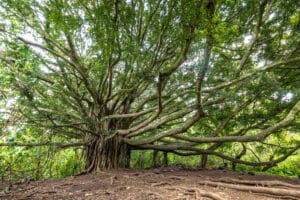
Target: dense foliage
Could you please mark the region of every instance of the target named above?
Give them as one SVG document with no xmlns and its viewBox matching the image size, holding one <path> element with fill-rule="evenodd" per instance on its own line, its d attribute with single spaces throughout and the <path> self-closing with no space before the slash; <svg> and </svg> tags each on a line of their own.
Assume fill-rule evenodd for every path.
<svg viewBox="0 0 300 200">
<path fill-rule="evenodd" d="M 299 158 L 298 150 L 300 146 L 299 133 L 300 89 L 300 31 L 299 8 L 297 2 L 292 0 L 278 1 L 259 0 L 249 1 L 182 0 L 178 1 L 164 0 L 93 1 L 81 0 L 22 0 L 16 1 L 2 0 L 0 4 L 0 110 L 0 149 L 1 168 L 7 171 L 34 161 L 28 168 L 29 174 L 35 178 L 62 176 L 84 171 L 91 172 L 107 168 L 146 166 L 156 164 L 162 155 L 163 164 L 177 162 L 178 156 L 195 156 L 188 160 L 204 168 L 227 162 L 234 170 L 253 166 L 258 170 L 267 170 L 294 155 L 288 163 L 295 163 Z M 291 175 L 299 173 L 297 166 L 289 166 Z M 63 152 L 59 151 L 66 148 L 72 148 Z M 62 159 L 66 154 L 69 159 Z M 183 161 L 189 158 L 179 158 Z"/>
</svg>

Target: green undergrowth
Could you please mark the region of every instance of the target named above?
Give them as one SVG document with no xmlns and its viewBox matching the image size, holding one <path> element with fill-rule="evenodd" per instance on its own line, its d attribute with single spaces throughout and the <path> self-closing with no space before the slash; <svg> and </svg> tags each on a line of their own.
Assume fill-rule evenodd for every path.
<svg viewBox="0 0 300 200">
<path fill-rule="evenodd" d="M 248 171 L 254 172 L 258 174 L 263 174 L 283 176 L 290 177 L 294 178 L 300 176 L 300 152 L 299 152 L 288 158 L 283 162 L 280 163 L 276 166 L 271 168 L 266 171 L 263 171 L 263 167 L 255 167 L 238 164 L 235 171 L 246 172 L 250 172 Z M 131 154 L 131 167 L 136 169 L 147 168 L 152 168 L 152 151 L 148 151 L 133 151 Z M 172 166 L 173 165 L 181 164 L 184 166 L 194 168 L 198 168 L 200 162 L 201 156 L 193 156 L 185 157 L 179 156 L 172 154 L 168 154 L 168 165 Z M 231 169 L 231 162 L 229 162 L 214 156 L 208 156 L 207 169 L 215 169 L 224 168 L 225 165 L 229 169 Z M 158 155 L 160 163 L 160 165 L 163 165 L 163 154 L 161 151 Z"/>
<path fill-rule="evenodd" d="M 35 180 L 42 180 L 56 178 L 61 178 L 77 174 L 83 170 L 84 164 L 84 159 L 82 153 L 82 149 L 75 148 L 63 149 L 58 149 L 46 147 L 33 148 L 23 147 L 3 147 L 0 152 L 0 177 L 2 182 L 16 183 L 17 182 L 25 182 Z M 264 172 L 262 171 L 262 167 L 252 167 L 238 164 L 236 170 L 242 172 L 251 171 L 260 174 L 266 174 L 290 177 L 298 177 L 300 173 L 300 155 L 298 153 L 274 167 Z M 153 151 L 149 150 L 145 151 L 131 151 L 131 168 L 136 169 L 148 169 L 152 167 L 152 163 Z M 174 166 L 178 165 L 195 168 L 198 168 L 201 156 L 182 157 L 169 153 L 168 156 L 168 166 Z M 230 170 L 231 163 L 222 159 L 213 156 L 209 156 L 207 166 L 207 168 L 216 169 L 224 167 L 224 163 Z M 158 166 L 163 166 L 163 152 L 158 152 Z"/>
</svg>

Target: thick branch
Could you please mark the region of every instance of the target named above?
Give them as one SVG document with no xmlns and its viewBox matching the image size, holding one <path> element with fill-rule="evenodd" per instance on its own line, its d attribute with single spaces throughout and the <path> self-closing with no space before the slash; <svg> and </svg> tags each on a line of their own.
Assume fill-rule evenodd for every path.
<svg viewBox="0 0 300 200">
<path fill-rule="evenodd" d="M 10 143 L 0 143 L 0 147 L 33 147 L 50 146 L 54 146 L 60 148 L 64 148 L 80 146 L 86 146 L 89 144 L 85 143 L 80 143 L 82 142 L 74 143 L 53 143 L 49 142 L 37 143 L 26 143 L 12 142 Z"/>
<path fill-rule="evenodd" d="M 186 110 L 182 110 L 178 112 L 176 112 L 158 120 L 158 121 L 148 125 L 143 128 L 133 132 L 127 135 L 127 137 L 133 137 L 139 135 L 148 131 L 154 130 L 158 128 L 158 127 L 163 125 L 171 121 L 181 118 L 186 115 L 192 112 L 194 110 L 192 109 L 188 109 Z M 126 134 L 128 133 L 123 132 Z"/>
<path fill-rule="evenodd" d="M 198 155 L 205 154 L 210 155 L 214 155 L 223 159 L 228 160 L 232 162 L 251 166 L 275 166 L 276 164 L 281 162 L 285 160 L 294 153 L 299 150 L 300 146 L 300 145 L 298 145 L 294 147 L 288 152 L 284 155 L 275 160 L 263 162 L 251 162 L 238 159 L 231 157 L 219 152 L 216 152 L 212 150 L 204 150 L 193 147 L 191 146 L 196 145 L 196 143 L 176 143 L 178 144 L 162 145 L 148 144 L 144 145 L 140 145 L 135 147 L 137 149 L 153 149 L 162 151 L 166 151 L 174 153 L 178 155 L 185 156 Z M 177 150 L 191 151 L 189 152 L 181 152 Z"/>
<path fill-rule="evenodd" d="M 192 126 L 200 119 L 206 116 L 202 113 L 198 112 L 189 119 L 181 126 L 167 131 L 165 131 L 152 137 L 138 140 L 128 139 L 125 138 L 124 140 L 127 144 L 134 145 L 138 145 L 149 144 L 159 140 L 163 138 L 185 132 Z"/>
<path fill-rule="evenodd" d="M 237 75 L 241 74 L 240 73 L 243 69 L 246 63 L 246 62 L 251 54 L 253 49 L 254 45 L 258 39 L 258 34 L 259 36 L 260 29 L 262 25 L 262 20 L 265 9 L 267 2 L 267 0 L 265 0 L 260 4 L 258 16 L 258 20 L 257 25 L 255 29 L 254 35 L 249 44 L 246 51 L 241 60 L 238 67 L 237 71 Z"/>
<path fill-rule="evenodd" d="M 251 73 L 246 74 L 230 81 L 228 81 L 224 83 L 218 85 L 214 87 L 201 90 L 204 91 L 202 92 L 208 93 L 231 86 L 242 81 L 252 77 L 262 72 L 270 70 L 277 67 L 281 65 L 288 64 L 300 61 L 300 57 L 296 57 L 298 58 L 295 58 L 287 60 L 282 60 L 274 62 L 269 65 L 265 66 L 265 67 L 255 71 Z"/>
<path fill-rule="evenodd" d="M 262 141 L 267 137 L 273 133 L 275 131 L 288 125 L 292 122 L 294 121 L 296 115 L 300 110 L 300 99 L 290 111 L 286 117 L 277 123 L 268 128 L 263 130 L 259 133 L 255 135 L 245 136 L 234 136 L 214 137 L 192 137 L 186 136 L 176 135 L 176 138 L 192 142 L 200 143 L 217 142 L 247 142 Z"/>
</svg>

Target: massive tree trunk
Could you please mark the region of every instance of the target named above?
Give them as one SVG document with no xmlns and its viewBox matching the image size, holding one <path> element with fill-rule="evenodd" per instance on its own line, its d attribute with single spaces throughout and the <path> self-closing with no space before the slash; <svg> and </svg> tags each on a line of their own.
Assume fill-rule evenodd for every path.
<svg viewBox="0 0 300 200">
<path fill-rule="evenodd" d="M 120 137 L 113 137 L 111 138 L 93 138 L 89 144 L 89 145 L 86 150 L 86 157 L 85 172 L 94 172 L 99 171 L 105 169 L 128 168 L 130 163 L 130 152 L 127 144 L 126 144 L 122 142 Z"/>
</svg>

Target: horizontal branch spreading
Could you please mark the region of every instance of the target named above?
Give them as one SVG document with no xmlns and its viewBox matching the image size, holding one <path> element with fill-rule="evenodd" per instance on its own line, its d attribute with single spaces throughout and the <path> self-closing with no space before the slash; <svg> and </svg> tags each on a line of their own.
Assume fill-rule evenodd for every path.
<svg viewBox="0 0 300 200">
<path fill-rule="evenodd" d="M 161 145 L 150 144 L 137 146 L 134 148 L 139 149 L 152 149 L 164 151 L 169 152 L 171 152 L 175 154 L 183 156 L 200 155 L 213 155 L 232 162 L 252 166 L 274 166 L 279 163 L 285 160 L 294 153 L 298 151 L 300 149 L 300 145 L 295 146 L 282 156 L 274 160 L 262 162 L 254 162 L 246 161 L 229 156 L 219 152 L 213 151 L 215 150 L 200 149 L 193 147 L 193 143 L 177 143 L 179 144 Z M 189 152 L 182 152 L 178 150 L 187 151 Z"/>
<path fill-rule="evenodd" d="M 91 84 L 89 80 L 88 74 L 86 74 L 85 69 L 80 65 L 75 62 L 74 61 L 70 56 L 68 53 L 66 56 L 55 50 L 51 48 L 35 42 L 30 41 L 22 37 L 15 34 L 16 33 L 9 32 L 3 29 L 0 29 L 0 32 L 2 32 L 14 37 L 16 39 L 22 42 L 27 45 L 38 48 L 53 55 L 54 57 L 62 59 L 63 61 L 77 71 L 80 75 L 86 88 L 95 101 L 96 101 L 99 99 L 96 91 L 91 86 Z M 67 53 L 65 51 L 61 51 L 65 54 Z M 42 80 L 45 81 L 45 79 Z"/>
<path fill-rule="evenodd" d="M 295 118 L 297 113 L 300 112 L 300 100 L 299 100 L 290 111 L 286 117 L 277 123 L 268 128 L 263 130 L 259 133 L 255 135 L 239 136 L 234 136 L 214 137 L 192 137 L 180 135 L 175 135 L 172 137 L 179 139 L 185 140 L 186 141 L 199 143 L 218 142 L 249 142 L 262 141 L 267 137 L 273 133 L 275 131 L 288 125 L 292 122 L 293 122 Z"/>
<path fill-rule="evenodd" d="M 251 73 L 246 74 L 241 76 L 238 78 L 223 83 L 211 88 L 205 88 L 202 90 L 204 93 L 208 93 L 213 92 L 217 90 L 222 89 L 226 87 L 228 87 L 245 80 L 254 76 L 262 72 L 264 72 L 275 68 L 282 65 L 291 63 L 298 62 L 300 61 L 300 57 L 297 57 L 292 59 L 286 60 L 280 60 L 272 63 L 266 66 L 265 67 Z"/>
<path fill-rule="evenodd" d="M 152 137 L 141 139 L 140 140 L 130 139 L 124 138 L 125 143 L 129 144 L 130 145 L 137 145 L 150 144 L 159 140 L 165 137 L 166 137 L 182 133 L 186 132 L 186 131 L 198 121 L 205 116 L 201 113 L 198 112 L 194 115 L 183 124 L 182 126 L 165 131 Z"/>
<path fill-rule="evenodd" d="M 35 147 L 48 146 L 52 146 L 60 148 L 66 148 L 80 146 L 86 146 L 89 144 L 81 142 L 75 143 L 54 143 L 50 142 L 36 143 L 26 143 L 12 142 L 10 143 L 0 143 L 0 147 Z"/>
<path fill-rule="evenodd" d="M 180 127 L 169 130 L 161 133 L 149 138 L 139 139 L 141 140 L 127 139 L 125 137 L 124 141 L 128 144 L 133 145 L 141 145 L 150 144 L 159 140 L 166 137 L 170 137 L 196 143 L 222 142 L 248 142 L 263 141 L 267 137 L 277 130 L 286 126 L 293 122 L 295 118 L 297 113 L 300 112 L 300 99 L 293 107 L 285 118 L 271 126 L 263 130 L 259 133 L 255 135 L 237 136 L 212 137 L 192 137 L 180 135 L 178 134 L 186 132 L 190 128 L 192 124 L 199 120 L 199 116 L 194 116 L 183 125 Z"/>
</svg>

